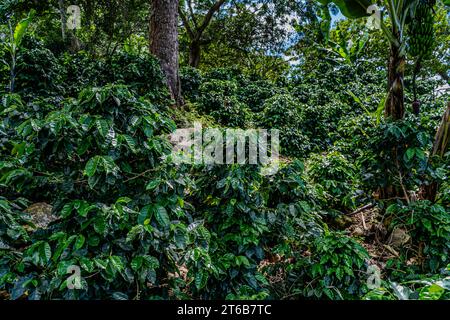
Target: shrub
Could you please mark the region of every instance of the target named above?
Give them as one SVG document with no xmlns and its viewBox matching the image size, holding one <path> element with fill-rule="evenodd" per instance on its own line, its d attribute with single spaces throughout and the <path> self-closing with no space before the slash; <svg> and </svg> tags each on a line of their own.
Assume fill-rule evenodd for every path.
<svg viewBox="0 0 450 320">
<path fill-rule="evenodd" d="M 142 96 L 146 96 L 154 101 L 161 100 L 169 95 L 166 86 L 163 75 L 160 69 L 158 60 L 150 55 L 143 55 L 131 54 L 124 52 L 120 52 L 108 58 L 95 60 L 83 52 L 72 55 L 64 54 L 61 58 L 67 69 L 67 77 L 64 81 L 69 88 L 68 94 L 72 96 L 76 95 L 80 92 L 80 88 L 84 88 L 90 86 L 104 86 L 108 84 L 125 84 Z"/>
<path fill-rule="evenodd" d="M 324 225 L 318 212 L 320 207 L 313 190 L 303 178 L 304 170 L 304 165 L 300 160 L 295 160 L 291 163 L 280 163 L 279 171 L 273 176 L 268 177 L 264 180 L 268 187 L 267 208 L 268 220 L 270 224 L 270 234 L 268 237 L 272 254 L 278 254 L 282 257 L 288 258 L 293 256 L 298 247 L 307 245 L 322 234 Z"/>
<path fill-rule="evenodd" d="M 335 140 L 329 135 L 336 131 L 338 127 L 338 123 L 340 119 L 349 114 L 349 109 L 347 105 L 337 101 L 335 101 L 323 105 L 317 104 L 305 104 L 302 108 L 303 117 L 302 119 L 301 126 L 305 135 L 310 139 L 312 144 L 319 150 L 326 150 L 332 146 Z"/>
<path fill-rule="evenodd" d="M 165 112 L 156 108 L 150 101 L 136 96 L 127 86 L 111 85 L 106 87 L 82 90 L 78 99 L 64 101 L 61 108 L 36 109 L 10 98 L 2 111 L 5 117 L 2 124 L 7 132 L 7 142 L 3 144 L 0 161 L 0 192 L 4 198 L 0 199 L 0 240 L 10 247 L 0 252 L 0 289 L 9 292 L 12 298 L 46 299 L 53 298 L 77 299 L 108 298 L 117 299 L 132 298 L 136 296 L 170 298 L 181 294 L 181 289 L 187 285 L 181 278 L 169 275 L 179 273 L 188 251 L 198 247 L 199 231 L 187 227 L 196 221 L 190 220 L 183 200 L 188 182 L 182 167 L 176 167 L 169 161 L 161 161 L 171 150 L 164 135 L 175 129 L 174 124 Z M 11 202 L 18 194 L 34 202 L 47 202 L 58 219 L 47 228 L 26 233 L 18 226 L 20 214 L 25 208 L 22 200 Z M 81 271 L 81 290 L 68 290 L 68 269 L 77 265 Z M 9 217 L 18 211 L 16 220 Z M 173 291 L 163 290 L 168 285 Z"/>
<path fill-rule="evenodd" d="M 259 263 L 264 257 L 264 250 L 265 234 L 268 230 L 267 218 L 263 210 L 265 204 L 263 195 L 260 189 L 262 182 L 262 177 L 257 166 L 246 166 L 233 165 L 229 166 L 219 166 L 205 167 L 197 182 L 195 191 L 192 195 L 194 202 L 200 204 L 196 209 L 196 219 L 204 219 L 204 224 L 210 232 L 209 247 L 197 249 L 196 258 L 190 264 L 190 273 L 199 275 L 199 282 L 195 284 L 203 298 L 217 298 L 241 294 L 244 290 L 253 294 L 264 292 L 262 285 L 267 281 L 257 269 Z"/>
<path fill-rule="evenodd" d="M 417 120 L 413 115 L 403 120 L 399 121 L 389 121 L 383 120 L 379 126 L 366 129 L 366 135 L 372 137 L 367 142 L 367 151 L 361 159 L 361 166 L 366 180 L 365 185 L 373 190 L 377 188 L 383 189 L 387 186 L 392 186 L 398 194 L 404 195 L 403 188 L 407 190 L 414 190 L 416 186 L 420 185 L 426 175 L 433 174 L 433 167 L 428 165 L 428 159 L 427 154 L 432 142 L 431 133 L 424 129 L 421 125 L 417 126 Z"/>
<path fill-rule="evenodd" d="M 291 287 L 289 295 L 296 295 L 302 297 L 322 299 L 326 298 L 335 300 L 356 299 L 367 292 L 366 277 L 368 254 L 364 248 L 353 239 L 340 233 L 332 232 L 327 232 L 323 236 L 317 237 L 306 253 L 303 251 L 296 255 L 296 262 L 287 267 L 287 287 Z"/>
<path fill-rule="evenodd" d="M 252 112 L 259 112 L 263 111 L 265 101 L 285 91 L 283 88 L 278 87 L 272 83 L 266 80 L 258 80 L 254 81 L 250 80 L 246 80 L 245 82 L 240 85 L 238 91 L 238 95 L 246 105 L 248 105 Z"/>
<path fill-rule="evenodd" d="M 31 99 L 38 95 L 54 96 L 61 95 L 65 93 L 64 81 L 65 77 L 65 69 L 60 63 L 59 59 L 49 50 L 45 46 L 43 42 L 30 36 L 25 36 L 22 47 L 23 45 L 21 56 L 18 62 L 15 91 L 21 94 L 24 98 L 29 97 Z"/>
<path fill-rule="evenodd" d="M 225 98 L 222 103 L 222 107 L 217 110 L 212 111 L 210 114 L 214 119 L 224 126 L 240 128 L 247 128 L 251 126 L 252 120 L 252 115 L 250 111 L 247 106 L 243 103 L 239 102 L 235 97 L 229 99 Z"/>
<path fill-rule="evenodd" d="M 180 77 L 182 92 L 184 96 L 194 100 L 198 99 L 200 92 L 200 87 L 203 81 L 203 77 L 199 70 L 195 68 L 189 67 L 182 67 L 180 70 Z"/>
<path fill-rule="evenodd" d="M 392 227 L 400 226 L 405 227 L 409 232 L 414 243 L 417 247 L 417 252 L 424 260 L 422 264 L 424 271 L 428 271 L 435 272 L 439 269 L 446 266 L 450 263 L 449 257 L 450 245 L 450 210 L 438 204 L 433 204 L 428 201 L 422 200 L 413 202 L 409 205 L 393 204 L 387 208 L 386 214 L 394 217 Z"/>
<path fill-rule="evenodd" d="M 332 208 L 343 209 L 350 209 L 354 207 L 358 189 L 359 187 L 358 172 L 356 167 L 343 155 L 335 150 L 322 155 L 316 154 L 312 154 L 307 162 L 307 167 L 306 174 L 310 182 L 318 184 L 323 188 L 324 195 L 328 206 Z"/>
<path fill-rule="evenodd" d="M 200 86 L 200 90 L 202 95 L 199 101 L 199 108 L 201 111 L 209 113 L 218 109 L 223 106 L 223 100 L 226 98 L 234 97 L 237 92 L 238 86 L 237 82 L 228 80 L 212 80 L 205 82 Z"/>
<path fill-rule="evenodd" d="M 301 129 L 302 115 L 297 101 L 290 95 L 285 94 L 283 95 L 277 95 L 265 101 L 263 106 L 263 110 L 258 117 L 259 118 L 258 125 L 266 129 L 280 129 L 280 140 L 283 154 L 290 156 L 295 156 L 302 157 L 310 150 L 309 139 L 302 133 Z"/>
<path fill-rule="evenodd" d="M 232 127 L 245 128 L 251 125 L 251 114 L 249 108 L 236 97 L 238 86 L 237 82 L 228 80 L 212 80 L 204 83 L 199 87 L 202 94 L 199 100 L 199 110 L 207 114 L 209 114 L 222 125 Z"/>
</svg>

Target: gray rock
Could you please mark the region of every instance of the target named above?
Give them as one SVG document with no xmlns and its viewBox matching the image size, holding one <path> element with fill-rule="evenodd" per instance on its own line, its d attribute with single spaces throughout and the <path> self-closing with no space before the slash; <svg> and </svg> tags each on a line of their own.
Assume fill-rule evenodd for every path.
<svg viewBox="0 0 450 320">
<path fill-rule="evenodd" d="M 37 203 L 33 204 L 24 211 L 29 214 L 31 218 L 31 222 L 39 229 L 47 229 L 50 224 L 58 219 L 57 215 L 52 214 L 53 207 L 45 202 Z"/>
</svg>

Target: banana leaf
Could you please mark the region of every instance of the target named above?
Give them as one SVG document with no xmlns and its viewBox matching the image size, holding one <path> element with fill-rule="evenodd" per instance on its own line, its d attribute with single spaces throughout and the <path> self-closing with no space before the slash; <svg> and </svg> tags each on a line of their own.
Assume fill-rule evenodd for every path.
<svg viewBox="0 0 450 320">
<path fill-rule="evenodd" d="M 31 10 L 26 18 L 20 21 L 17 25 L 14 32 L 14 43 L 16 47 L 19 47 L 28 27 L 34 17 L 36 13 L 36 11 L 35 10 Z"/>
<path fill-rule="evenodd" d="M 340 10 L 342 14 L 348 18 L 354 19 L 364 17 L 370 15 L 367 11 L 368 7 L 375 3 L 370 0 L 318 0 L 321 4 L 326 5 L 330 3 L 336 4 Z"/>
</svg>

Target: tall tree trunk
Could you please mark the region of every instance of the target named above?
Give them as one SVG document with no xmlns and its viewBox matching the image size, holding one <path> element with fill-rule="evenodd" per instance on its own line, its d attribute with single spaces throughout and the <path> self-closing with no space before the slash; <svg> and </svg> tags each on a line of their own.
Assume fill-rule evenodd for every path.
<svg viewBox="0 0 450 320">
<path fill-rule="evenodd" d="M 391 117 L 396 120 L 403 119 L 405 114 L 404 99 L 404 79 L 405 61 L 405 57 L 401 56 L 400 49 L 395 45 L 391 43 L 391 47 L 388 71 L 388 86 L 389 94 L 385 110 L 385 117 Z"/>
<path fill-rule="evenodd" d="M 64 5 L 64 0 L 59 0 L 59 7 L 61 23 L 61 33 L 63 42 L 67 41 L 66 40 L 66 27 L 67 21 L 65 3 Z"/>
<path fill-rule="evenodd" d="M 391 43 L 390 50 L 390 54 L 388 68 L 388 96 L 385 107 L 385 117 L 397 120 L 403 119 L 405 114 L 404 99 L 404 84 L 405 58 L 401 53 L 398 45 Z M 406 198 L 408 197 L 405 190 L 391 184 L 388 184 L 379 191 L 382 199 L 388 199 L 402 196 L 402 193 Z M 397 148 L 393 148 L 391 151 L 391 157 L 392 161 L 397 161 L 398 154 Z M 401 43 L 400 39 L 400 35 L 397 30 L 393 29 L 393 34 L 396 35 L 398 42 Z M 387 172 L 386 181 L 390 181 L 392 179 Z M 400 168 L 397 163 L 398 171 Z M 401 172 L 399 172 L 400 178 L 401 176 Z"/>
<path fill-rule="evenodd" d="M 190 44 L 189 59 L 189 64 L 191 67 L 198 68 L 199 64 L 200 64 L 201 50 L 201 46 L 199 41 L 195 41 L 195 40 Z"/>
<path fill-rule="evenodd" d="M 435 156 L 442 157 L 447 152 L 450 141 L 450 102 L 448 102 L 447 108 L 443 115 L 441 123 L 436 133 L 434 142 L 432 152 L 428 161 L 432 162 Z M 427 185 L 422 185 L 420 192 L 421 198 L 435 202 L 436 198 L 439 187 L 438 182 L 435 181 Z"/>
<path fill-rule="evenodd" d="M 17 50 L 13 49 L 11 51 L 10 78 L 10 88 L 9 86 L 10 93 L 13 93 L 15 89 L 16 70 L 17 58 Z M 11 21 L 9 18 L 8 23 L 8 24 L 10 35 L 11 46 L 15 49 L 15 46 L 13 46 L 14 38 L 14 30 L 11 23 Z"/>
<path fill-rule="evenodd" d="M 150 52 L 157 57 L 160 61 L 162 69 L 165 74 L 170 92 L 172 97 L 178 106 L 183 105 L 179 74 L 179 55 L 178 32 L 178 12 L 179 0 L 151 0 L 150 31 Z"/>
</svg>

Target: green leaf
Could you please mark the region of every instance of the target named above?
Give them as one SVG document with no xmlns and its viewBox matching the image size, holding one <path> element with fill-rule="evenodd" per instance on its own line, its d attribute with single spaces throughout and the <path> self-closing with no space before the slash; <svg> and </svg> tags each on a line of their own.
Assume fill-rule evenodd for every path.
<svg viewBox="0 0 450 320">
<path fill-rule="evenodd" d="M 138 223 L 142 225 L 143 223 L 144 225 L 145 220 L 150 219 L 151 219 L 153 212 L 151 209 L 152 209 L 152 206 L 150 205 L 146 205 L 148 206 L 143 207 L 140 212 L 138 216 Z"/>
<path fill-rule="evenodd" d="M 414 156 L 415 152 L 415 148 L 409 148 L 408 150 L 407 148 L 406 155 L 408 160 L 411 160 Z"/>
<path fill-rule="evenodd" d="M 105 157 L 99 157 L 101 158 L 103 167 L 107 174 L 111 174 L 110 173 L 115 175 L 118 173 L 119 169 L 115 163 L 112 157 L 108 156 L 103 156 Z"/>
<path fill-rule="evenodd" d="M 189 232 L 191 232 L 195 230 L 204 223 L 202 222 L 204 221 L 196 221 L 192 222 L 192 223 L 188 225 L 187 230 Z"/>
<path fill-rule="evenodd" d="M 401 300 L 409 300 L 410 294 L 410 289 L 401 285 L 400 285 L 395 282 L 391 282 L 390 284 L 392 289 L 393 289 L 394 293 L 400 301 Z"/>
<path fill-rule="evenodd" d="M 97 184 L 100 180 L 101 177 L 99 176 L 93 176 L 88 178 L 88 184 L 91 189 L 93 189 Z"/>
<path fill-rule="evenodd" d="M 127 294 L 120 292 L 116 292 L 112 294 L 112 299 L 115 300 L 127 300 L 129 299 Z"/>
<path fill-rule="evenodd" d="M 84 174 L 89 177 L 93 177 L 95 174 L 97 170 L 98 165 L 101 158 L 100 156 L 95 156 L 89 160 L 85 167 Z"/>
<path fill-rule="evenodd" d="M 93 261 L 88 259 L 89 258 L 84 257 L 80 257 L 78 258 L 81 268 L 89 272 L 92 272 L 94 268 L 94 264 Z"/>
<path fill-rule="evenodd" d="M 352 19 L 361 18 L 369 15 L 367 12 L 368 7 L 373 4 L 371 0 L 332 0 L 331 2 L 335 3 L 338 7 L 343 15 L 347 17 Z M 324 0 L 319 1 L 323 4 L 329 3 L 331 1 Z"/>
<path fill-rule="evenodd" d="M 74 245 L 74 250 L 78 250 L 82 248 L 85 242 L 85 237 L 82 235 L 78 235 L 77 239 Z"/>
<path fill-rule="evenodd" d="M 348 90 L 347 91 L 347 92 L 353 99 L 356 103 L 360 105 L 362 109 L 366 112 L 366 114 L 370 116 L 371 114 L 366 107 L 359 97 L 356 96 L 352 91 Z"/>
<path fill-rule="evenodd" d="M 160 179 L 156 179 L 151 181 L 147 184 L 146 189 L 147 190 L 151 191 L 152 190 L 159 186 L 159 185 L 161 182 L 161 180 Z"/>
<path fill-rule="evenodd" d="M 62 209 L 60 214 L 62 218 L 66 218 L 70 216 L 72 212 L 73 208 L 73 206 L 70 202 L 69 204 L 64 205 Z"/>
<path fill-rule="evenodd" d="M 52 260 L 56 262 L 64 251 L 64 250 L 68 249 L 67 248 L 76 237 L 77 236 L 72 236 L 67 239 L 66 241 L 65 237 L 58 245 L 54 253 Z"/>
<path fill-rule="evenodd" d="M 117 141 L 118 143 L 115 131 L 113 127 L 110 127 L 106 136 L 106 140 L 108 144 L 109 142 L 113 147 L 117 147 Z"/>
<path fill-rule="evenodd" d="M 123 139 L 124 140 L 125 140 L 130 149 L 133 153 L 137 153 L 136 144 L 135 140 L 130 136 L 128 135 L 122 135 Z"/>
<path fill-rule="evenodd" d="M 66 235 L 66 233 L 62 231 L 56 233 L 51 235 L 48 239 L 49 241 L 53 241 L 58 240 L 65 237 Z"/>
<path fill-rule="evenodd" d="M 255 279 L 264 285 L 269 285 L 269 282 L 264 275 L 260 273 L 256 273 L 255 275 Z"/>
<path fill-rule="evenodd" d="M 338 267 L 337 269 L 336 267 L 336 277 L 340 280 L 342 279 L 343 275 L 342 269 Z"/>
<path fill-rule="evenodd" d="M 41 245 L 40 250 L 40 252 L 39 252 L 41 260 L 45 263 L 46 263 L 50 260 L 51 256 L 51 249 L 50 245 L 46 242 L 45 242 Z"/>
<path fill-rule="evenodd" d="M 432 224 L 432 222 L 431 221 L 427 219 L 423 219 L 422 222 L 425 228 L 430 231 L 433 231 Z"/>
<path fill-rule="evenodd" d="M 75 206 L 79 215 L 83 217 L 87 217 L 88 213 L 94 209 L 98 208 L 95 206 L 97 205 L 89 205 L 88 202 L 84 201 L 81 201 L 81 205 L 79 207 Z"/>
<path fill-rule="evenodd" d="M 99 119 L 97 120 L 96 121 L 96 126 L 98 131 L 103 138 L 107 137 L 108 134 L 110 130 L 109 126 L 107 121 L 103 119 Z"/>
<path fill-rule="evenodd" d="M 106 269 L 108 265 L 108 262 L 105 260 L 100 259 L 98 258 L 94 258 L 94 262 L 96 266 L 102 269 Z"/>
<path fill-rule="evenodd" d="M 145 259 L 145 263 L 148 268 L 153 269 L 157 269 L 159 266 L 160 265 L 158 259 L 154 257 L 149 255 L 146 255 L 142 257 Z"/>
<path fill-rule="evenodd" d="M 339 261 L 339 257 L 335 254 L 334 253 L 331 257 L 331 262 L 332 260 L 333 265 L 337 265 Z"/>
<path fill-rule="evenodd" d="M 136 127 L 134 126 L 138 125 L 141 120 L 138 116 L 134 115 L 130 120 L 130 126 L 132 127 Z"/>
<path fill-rule="evenodd" d="M 142 267 L 143 263 L 144 260 L 142 256 L 136 256 L 138 257 L 134 257 L 131 263 L 131 268 L 136 272 Z"/>
<path fill-rule="evenodd" d="M 126 238 L 126 242 L 130 242 L 134 240 L 136 237 L 144 232 L 144 229 L 142 225 L 137 225 L 133 227 L 132 228 L 128 233 Z"/>
<path fill-rule="evenodd" d="M 111 266 L 116 270 L 120 272 L 121 271 L 124 269 L 124 265 L 120 257 L 118 256 L 110 256 L 109 259 Z"/>
<path fill-rule="evenodd" d="M 99 217 L 95 219 L 94 224 L 94 229 L 97 233 L 101 234 L 105 234 L 104 233 L 106 229 L 106 222 L 104 218 L 103 217 Z"/>
<path fill-rule="evenodd" d="M 244 256 L 237 256 L 236 258 L 236 262 L 238 266 L 242 266 L 241 265 L 246 267 L 250 267 L 250 263 L 248 259 Z"/>
<path fill-rule="evenodd" d="M 198 290 L 199 290 L 205 287 L 206 284 L 208 279 L 208 274 L 202 270 L 198 270 L 195 276 L 195 285 Z"/>
<path fill-rule="evenodd" d="M 13 180 L 21 176 L 30 177 L 31 175 L 27 170 L 23 169 L 16 169 L 11 171 L 10 171 L 3 175 L 0 181 L 4 182 L 6 185 L 10 183 Z"/>
<path fill-rule="evenodd" d="M 158 204 L 155 208 L 155 216 L 157 221 L 160 225 L 164 227 L 168 227 L 170 225 L 170 221 L 169 217 L 165 208 L 159 205 Z"/>
<path fill-rule="evenodd" d="M 13 39 L 14 37 L 14 43 L 17 48 L 21 46 L 20 45 L 25 34 L 27 29 L 28 29 L 29 25 L 33 19 L 36 13 L 36 12 L 33 8 L 29 13 L 27 17 L 19 22 L 16 27 L 15 29 Z"/>
<path fill-rule="evenodd" d="M 384 99 L 381 99 L 378 105 L 378 107 L 376 111 L 375 110 L 376 120 L 377 125 L 379 125 L 382 117 L 383 112 L 385 109 L 386 101 L 388 97 L 388 95 L 387 95 L 382 98 Z"/>
<path fill-rule="evenodd" d="M 444 293 L 445 293 L 445 289 L 434 282 L 431 286 L 423 288 L 420 292 L 419 297 L 420 300 L 439 300 Z"/>
</svg>

